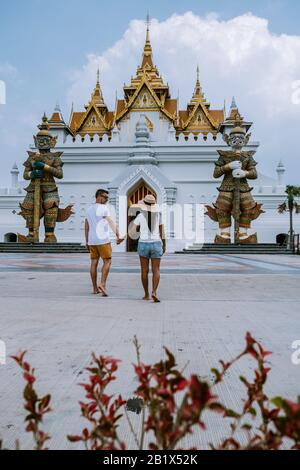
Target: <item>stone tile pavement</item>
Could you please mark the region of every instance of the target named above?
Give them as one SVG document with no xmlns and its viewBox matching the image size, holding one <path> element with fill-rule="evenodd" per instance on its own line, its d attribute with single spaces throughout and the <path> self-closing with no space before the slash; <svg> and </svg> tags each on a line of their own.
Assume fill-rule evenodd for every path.
<svg viewBox="0 0 300 470">
<path fill-rule="evenodd" d="M 292 341 L 300 338 L 299 306 L 300 257 L 286 256 L 169 255 L 164 258 L 160 290 L 161 304 L 140 301 L 142 295 L 137 264 L 139 259 L 134 255 L 116 255 L 109 283 L 110 298 L 91 295 L 88 273 L 88 260 L 86 255 L 13 255 L 0 255 L 0 339 L 6 343 L 8 357 L 21 349 L 28 349 L 28 359 L 36 366 L 38 378 L 37 388 L 42 393 L 51 392 L 53 396 L 53 413 L 46 419 L 45 428 L 53 437 L 49 445 L 54 449 L 73 448 L 64 437 L 68 433 L 77 433 L 84 425 L 77 402 L 83 395 L 78 383 L 84 379 L 83 369 L 88 365 L 91 351 L 112 355 L 122 360 L 119 377 L 112 390 L 128 398 L 132 396 L 136 385 L 132 372 L 135 355 L 131 340 L 136 333 L 142 345 L 142 357 L 147 362 L 161 359 L 164 344 L 175 352 L 179 365 L 183 367 L 188 361 L 187 372 L 196 372 L 210 379 L 210 368 L 217 365 L 219 358 L 229 359 L 243 349 L 245 332 L 248 330 L 274 352 L 270 360 L 273 367 L 268 388 L 272 395 L 284 394 L 294 399 L 300 392 L 300 367 L 291 364 Z M 13 447 L 15 439 L 20 436 L 22 448 L 30 448 L 31 440 L 23 432 L 22 388 L 23 382 L 18 367 L 8 358 L 6 365 L 0 365 L 0 435 L 8 447 Z M 245 361 L 236 366 L 228 376 L 227 382 L 218 389 L 220 396 L 233 408 L 240 407 L 244 389 L 238 378 L 241 373 L 251 374 L 253 363 Z M 205 447 L 208 441 L 218 442 L 227 429 L 217 418 L 210 416 L 206 433 L 198 431 L 182 445 Z M 134 445 L 127 423 L 121 425 L 122 434 Z M 134 426 L 139 429 L 140 417 L 130 413 Z"/>
</svg>

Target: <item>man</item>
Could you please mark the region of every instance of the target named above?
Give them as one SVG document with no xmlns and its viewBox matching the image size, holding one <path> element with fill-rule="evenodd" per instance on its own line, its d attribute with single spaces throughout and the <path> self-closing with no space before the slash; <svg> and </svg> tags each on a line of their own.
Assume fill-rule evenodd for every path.
<svg viewBox="0 0 300 470">
<path fill-rule="evenodd" d="M 152 292 L 151 297 L 154 303 L 159 303 L 160 300 L 157 294 L 157 291 L 160 280 L 160 267 L 161 259 L 166 250 L 166 242 L 163 223 L 162 222 L 162 215 L 153 195 L 147 195 L 138 205 L 140 212 L 129 228 L 129 236 L 135 239 L 137 234 L 137 227 L 139 227 L 140 235 L 138 245 L 138 253 L 140 258 L 141 272 L 141 279 L 145 294 L 143 300 L 150 301 L 148 276 L 149 272 L 149 265 L 151 259 L 152 275 Z"/>
<path fill-rule="evenodd" d="M 98 189 L 95 196 L 96 200 L 94 204 L 88 208 L 85 223 L 85 233 L 86 245 L 91 257 L 91 264 L 90 273 L 93 286 L 93 293 L 98 294 L 100 293 L 107 298 L 108 294 L 106 288 L 106 284 L 111 265 L 112 251 L 109 232 L 109 226 L 117 237 L 117 245 L 123 241 L 119 238 L 119 233 L 113 221 L 110 216 L 109 210 L 106 204 L 107 204 L 109 196 L 107 191 L 103 189 Z M 97 271 L 100 257 L 103 261 L 101 281 L 99 287 L 97 284 Z"/>
</svg>

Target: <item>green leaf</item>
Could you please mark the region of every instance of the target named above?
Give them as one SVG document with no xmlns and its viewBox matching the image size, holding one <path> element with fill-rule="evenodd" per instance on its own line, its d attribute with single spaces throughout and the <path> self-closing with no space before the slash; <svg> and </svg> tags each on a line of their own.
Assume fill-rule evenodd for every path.
<svg viewBox="0 0 300 470">
<path fill-rule="evenodd" d="M 250 424 L 246 423 L 242 425 L 241 428 L 241 429 L 250 430 L 252 429 L 252 426 Z"/>
<path fill-rule="evenodd" d="M 215 376 L 215 379 L 217 382 L 221 380 L 221 374 L 218 369 L 214 368 L 212 368 L 211 371 Z"/>
<path fill-rule="evenodd" d="M 233 410 L 231 409 L 226 409 L 225 413 L 226 417 L 239 418 L 241 415 Z"/>
<path fill-rule="evenodd" d="M 278 396 L 269 401 L 273 404 L 278 408 L 283 408 L 284 406 L 284 399 L 282 397 Z"/>
</svg>

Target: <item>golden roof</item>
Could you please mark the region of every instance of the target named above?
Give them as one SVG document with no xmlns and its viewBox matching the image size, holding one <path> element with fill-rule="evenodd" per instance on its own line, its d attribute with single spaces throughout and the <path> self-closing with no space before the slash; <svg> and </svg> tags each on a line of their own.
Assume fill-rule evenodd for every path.
<svg viewBox="0 0 300 470">
<path fill-rule="evenodd" d="M 62 120 L 60 114 L 58 112 L 54 112 L 51 117 L 49 121 L 61 122 Z"/>
<path fill-rule="evenodd" d="M 49 127 L 65 127 L 66 125 L 63 118 L 59 105 L 57 104 L 51 117 L 48 121 L 49 125 Z"/>
<path fill-rule="evenodd" d="M 147 26 L 145 43 L 142 55 L 141 65 L 137 68 L 136 75 L 132 77 L 129 85 L 124 85 L 124 99 L 117 99 L 114 112 L 108 110 L 104 100 L 100 84 L 99 69 L 97 73 L 97 81 L 89 103 L 85 108 L 85 112 L 72 112 L 69 126 L 73 133 L 87 134 L 105 133 L 110 134 L 115 124 L 121 121 L 129 112 L 159 111 L 172 122 L 178 134 L 182 132 L 187 133 L 192 132 L 196 134 L 203 132 L 205 135 L 210 132 L 214 135 L 218 132 L 219 126 L 225 119 L 223 110 L 210 110 L 210 104 L 203 94 L 199 77 L 199 70 L 197 66 L 197 77 L 193 95 L 185 110 L 178 110 L 178 100 L 171 98 L 169 85 L 165 83 L 153 61 L 153 56 L 148 22 Z M 58 122 L 58 116 L 53 113 L 53 122 Z"/>
<path fill-rule="evenodd" d="M 99 69 L 97 71 L 97 79 L 95 88 L 91 96 L 89 104 L 85 106 L 86 110 L 85 112 L 76 113 L 72 113 L 70 125 L 71 130 L 75 133 L 86 134 L 90 134 L 90 135 L 109 132 L 113 126 L 114 117 L 114 113 L 109 111 L 104 101 L 100 84 Z"/>
<path fill-rule="evenodd" d="M 79 126 L 79 122 L 83 119 L 82 118 L 85 114 L 85 112 L 73 112 L 71 118 L 69 126 L 73 132 L 76 132 Z"/>
<path fill-rule="evenodd" d="M 195 134 L 202 133 L 206 134 L 210 132 L 214 135 L 217 134 L 220 123 L 224 121 L 224 110 L 210 110 L 210 103 L 206 100 L 201 87 L 199 76 L 199 69 L 197 66 L 197 77 L 193 95 L 187 106 L 187 111 L 179 111 L 179 117 L 177 126 L 175 126 L 177 134 L 184 131 L 186 133 L 192 132 Z"/>
</svg>

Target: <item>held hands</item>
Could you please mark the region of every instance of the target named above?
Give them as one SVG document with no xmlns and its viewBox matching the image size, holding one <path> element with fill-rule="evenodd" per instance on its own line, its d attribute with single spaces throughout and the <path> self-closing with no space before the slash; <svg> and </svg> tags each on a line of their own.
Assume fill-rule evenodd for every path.
<svg viewBox="0 0 300 470">
<path fill-rule="evenodd" d="M 123 241 L 127 238 L 125 237 L 122 238 L 118 237 L 116 239 L 116 244 L 118 245 L 122 243 L 123 243 Z"/>
<path fill-rule="evenodd" d="M 228 168 L 230 168 L 232 170 L 236 170 L 241 169 L 242 165 L 240 161 L 236 160 L 237 161 L 233 161 L 229 163 L 228 164 Z"/>
<path fill-rule="evenodd" d="M 245 173 L 247 172 L 241 169 L 234 169 L 232 173 L 233 177 L 238 179 L 245 178 L 247 173 Z"/>
<path fill-rule="evenodd" d="M 33 164 L 34 171 L 35 170 L 43 170 L 45 166 L 45 165 L 46 164 L 41 161 L 35 161 Z"/>
</svg>

